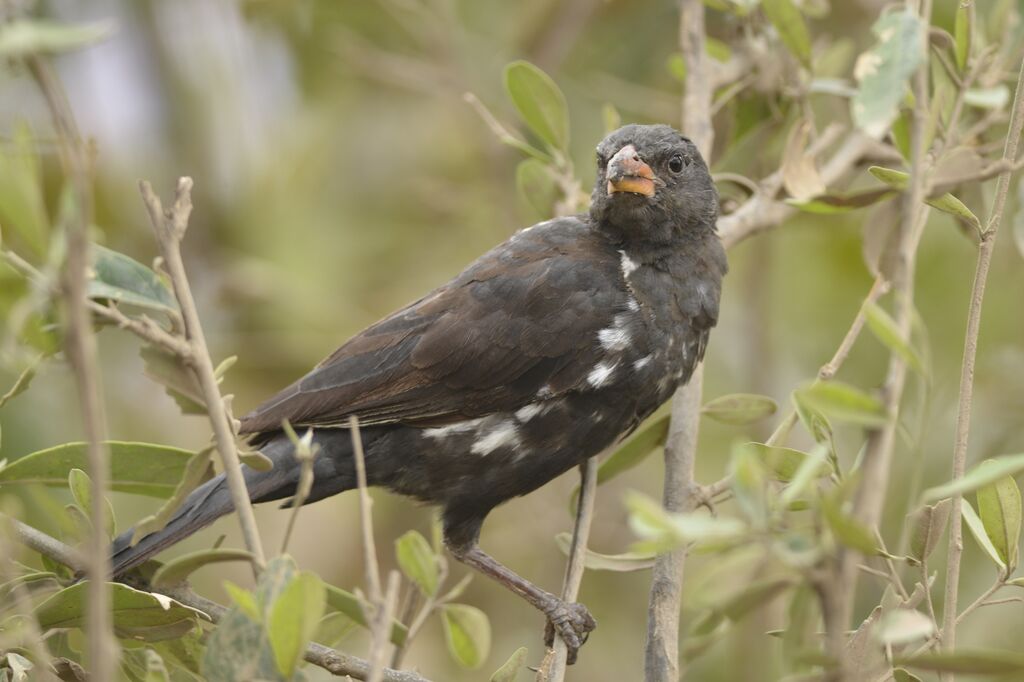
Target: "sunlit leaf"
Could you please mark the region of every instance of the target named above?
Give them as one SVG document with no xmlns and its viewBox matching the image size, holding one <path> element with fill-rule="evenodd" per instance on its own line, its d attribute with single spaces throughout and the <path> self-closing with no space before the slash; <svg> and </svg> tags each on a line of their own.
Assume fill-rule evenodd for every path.
<svg viewBox="0 0 1024 682">
<path fill-rule="evenodd" d="M 257 623 L 261 623 L 263 619 L 263 615 L 259 606 L 253 593 L 229 581 L 224 581 L 223 586 L 225 590 L 235 604 L 244 614 Z"/>
<path fill-rule="evenodd" d="M 440 574 L 438 560 L 426 539 L 418 531 L 410 530 L 396 540 L 396 558 L 403 572 L 420 590 L 427 597 L 436 595 L 439 585 Z"/>
<path fill-rule="evenodd" d="M 21 18 L 0 24 L 0 57 L 24 57 L 34 54 L 64 52 L 82 48 L 103 40 L 113 33 L 116 25 L 110 21 L 75 24 L 66 24 L 40 19 Z"/>
<path fill-rule="evenodd" d="M 274 602 L 269 612 L 266 623 L 267 634 L 279 671 L 284 675 L 289 677 L 293 675 L 307 645 L 317 628 L 324 610 L 325 592 L 323 583 L 317 575 L 308 571 L 301 571 L 292 579 Z"/>
<path fill-rule="evenodd" d="M 992 543 L 987 534 L 980 518 L 966 499 L 961 498 L 962 519 L 965 523 L 978 544 L 994 563 L 1004 571 L 1006 567 L 1004 561 Z"/>
<path fill-rule="evenodd" d="M 506 66 L 504 76 L 505 88 L 515 107 L 526 124 L 538 137 L 555 149 L 566 150 L 568 146 L 569 134 L 568 107 L 563 93 L 551 78 L 535 65 L 525 61 L 515 61 Z"/>
<path fill-rule="evenodd" d="M 875 636 L 881 644 L 896 646 L 906 644 L 929 637 L 935 630 L 934 624 L 930 618 L 921 612 L 911 609 L 899 608 L 882 614 L 874 631 Z"/>
<path fill-rule="evenodd" d="M 769 397 L 760 395 L 739 393 L 720 396 L 704 404 L 700 411 L 702 415 L 719 422 L 736 425 L 746 425 L 760 420 L 775 413 L 778 405 Z"/>
<path fill-rule="evenodd" d="M 1020 490 L 1012 476 L 1004 476 L 993 482 L 978 489 L 977 493 L 978 513 L 988 537 L 1010 572 L 1014 571 L 1018 562 L 1018 551 L 1020 539 L 1022 509 Z M 984 467 L 987 462 L 983 462 L 979 467 Z"/>
<path fill-rule="evenodd" d="M 807 68 L 811 69 L 811 44 L 807 27 L 802 16 L 791 0 L 762 0 L 762 8 L 766 16 L 778 32 L 782 41 L 794 56 Z"/>
<path fill-rule="evenodd" d="M 872 28 L 877 40 L 876 44 L 858 58 L 854 72 L 859 84 L 857 94 L 852 101 L 852 113 L 856 125 L 871 136 L 881 137 L 896 118 L 899 106 L 904 96 L 906 84 L 925 56 L 926 25 L 912 9 L 883 13 Z"/>
<path fill-rule="evenodd" d="M 964 102 L 976 108 L 991 110 L 1000 110 L 1005 108 L 1009 102 L 1010 98 L 1010 93 L 1009 88 L 1005 85 L 1000 84 L 996 86 L 988 88 L 970 88 L 964 94 Z"/>
<path fill-rule="evenodd" d="M 617 572 L 629 572 L 648 569 L 653 565 L 657 555 L 651 552 L 629 552 L 612 555 L 599 553 L 586 548 L 584 560 L 585 568 L 592 570 L 603 570 Z M 560 550 L 568 557 L 571 546 L 571 535 L 567 533 L 559 533 L 555 538 Z"/>
<path fill-rule="evenodd" d="M 925 490 L 922 496 L 923 503 L 930 503 L 959 493 L 961 494 L 974 491 L 1007 476 L 1014 476 L 1024 470 L 1024 454 L 1007 455 L 983 462 L 967 471 L 963 477 L 935 487 Z"/>
<path fill-rule="evenodd" d="M 450 653 L 461 666 L 471 669 L 478 668 L 488 656 L 491 642 L 490 622 L 486 614 L 478 608 L 462 604 L 447 604 L 441 609 L 446 642 Z"/>
<path fill-rule="evenodd" d="M 834 420 L 872 427 L 883 426 L 888 420 L 886 409 L 880 400 L 851 385 L 836 381 L 814 382 L 796 390 L 798 400 Z"/>
</svg>

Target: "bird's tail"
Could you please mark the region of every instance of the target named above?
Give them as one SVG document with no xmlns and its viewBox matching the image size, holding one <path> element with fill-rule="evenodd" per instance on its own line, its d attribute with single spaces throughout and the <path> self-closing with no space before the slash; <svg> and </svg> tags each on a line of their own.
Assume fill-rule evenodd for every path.
<svg viewBox="0 0 1024 682">
<path fill-rule="evenodd" d="M 134 529 L 126 530 L 112 542 L 112 573 L 115 577 L 144 562 L 157 553 L 202 529 L 234 509 L 225 476 L 221 474 L 202 485 L 192 492 L 163 529 L 145 536 L 137 544 L 131 545 Z M 249 496 L 253 502 L 264 502 L 291 497 L 296 491 L 300 468 L 293 455 L 294 448 L 287 438 L 281 437 L 269 441 L 260 451 L 273 462 L 273 467 L 265 472 L 242 465 Z M 352 487 L 349 472 L 338 472 L 335 462 L 322 461 L 322 455 L 314 465 L 314 494 L 306 501 L 312 501 Z"/>
</svg>

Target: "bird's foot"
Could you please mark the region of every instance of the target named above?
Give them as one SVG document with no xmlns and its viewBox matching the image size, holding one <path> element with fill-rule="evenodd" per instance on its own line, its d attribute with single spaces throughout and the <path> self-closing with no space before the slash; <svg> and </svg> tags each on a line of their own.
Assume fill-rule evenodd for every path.
<svg viewBox="0 0 1024 682">
<path fill-rule="evenodd" d="M 585 606 L 579 603 L 570 603 L 555 599 L 550 608 L 544 610 L 548 620 L 545 631 L 545 642 L 548 647 L 552 646 L 555 633 L 563 640 L 567 648 L 567 664 L 571 665 L 575 663 L 578 650 L 586 641 L 590 633 L 598 625 Z"/>
</svg>

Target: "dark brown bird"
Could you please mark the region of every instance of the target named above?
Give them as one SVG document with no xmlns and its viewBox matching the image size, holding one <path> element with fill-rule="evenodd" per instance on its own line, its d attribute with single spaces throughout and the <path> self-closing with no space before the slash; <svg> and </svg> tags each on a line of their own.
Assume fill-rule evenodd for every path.
<svg viewBox="0 0 1024 682">
<path fill-rule="evenodd" d="M 281 424 L 286 419 L 297 429 L 312 428 L 321 450 L 314 463 L 315 480 L 307 504 L 356 487 L 348 419 L 354 415 L 361 423 L 368 482 L 442 507 L 445 544 L 455 558 L 497 580 L 540 610 L 568 646 L 571 660 L 596 623 L 582 604 L 566 603 L 509 570 L 477 546 L 483 520 L 495 506 L 536 489 L 627 435 L 686 381 L 701 358 L 718 315 L 721 280 L 728 266 L 715 228 L 719 201 L 706 165 L 693 144 L 670 127 L 630 125 L 613 132 L 597 146 L 597 177 L 589 213 L 546 221 L 519 232 L 478 259 L 454 279 L 353 337 L 308 374 L 241 419 L 241 429 L 275 465 L 269 472 L 244 468 L 249 494 L 256 503 L 294 496 L 300 470 Z M 167 526 L 130 547 L 131 530 L 115 540 L 113 562 L 116 576 L 233 510 L 223 475 L 195 490 Z"/>
</svg>

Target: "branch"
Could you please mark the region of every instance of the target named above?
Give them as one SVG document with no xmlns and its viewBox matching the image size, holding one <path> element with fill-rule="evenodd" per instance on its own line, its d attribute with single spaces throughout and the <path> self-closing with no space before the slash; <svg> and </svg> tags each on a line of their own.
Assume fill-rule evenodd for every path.
<svg viewBox="0 0 1024 682">
<path fill-rule="evenodd" d="M 987 228 L 982 234 L 969 308 L 961 372 L 953 458 L 953 480 L 962 478 L 965 470 L 973 394 L 973 384 L 982 306 L 988 274 L 996 238 L 1003 214 L 1011 176 L 1016 163 L 1017 149 L 1024 123 L 1024 63 L 1022 63 L 1017 84 L 1010 125 L 1005 144 L 1002 162 L 1004 169 L 997 182 L 995 201 Z M 956 615 L 961 556 L 963 551 L 961 507 L 962 494 L 957 493 L 952 500 L 947 565 L 946 591 L 943 612 L 942 644 L 945 649 L 952 650 L 955 644 L 957 619 Z"/>
<path fill-rule="evenodd" d="M 185 338 L 189 346 L 189 363 L 199 383 L 206 404 L 218 451 L 221 458 L 233 505 L 238 515 L 246 547 L 254 555 L 253 570 L 257 575 L 265 564 L 265 557 L 252 506 L 237 453 L 234 428 L 224 400 L 221 395 L 193 296 L 183 263 L 180 246 L 186 232 L 192 207 L 191 197 L 192 179 L 184 177 L 179 179 L 173 206 L 165 211 L 160 200 L 148 182 L 142 181 L 138 184 L 180 308 L 185 331 Z"/>
<path fill-rule="evenodd" d="M 87 605 L 88 651 L 92 677 L 112 680 L 119 649 L 113 632 L 108 579 L 111 572 L 109 542 L 103 521 L 106 511 L 106 492 L 109 486 L 109 453 L 106 445 L 107 433 L 95 336 L 87 308 L 87 289 L 91 264 L 91 246 L 88 234 L 92 211 L 87 159 L 74 117 L 58 77 L 41 57 L 31 56 L 26 61 L 29 70 L 45 98 L 57 133 L 63 169 L 73 188 L 74 211 L 65 226 L 66 254 L 62 276 L 62 289 L 66 318 L 65 350 L 74 374 L 87 449 L 88 472 L 91 480 L 91 500 L 89 514 L 92 521 L 86 570 L 89 580 Z"/>
<path fill-rule="evenodd" d="M 19 520 L 5 515 L 0 515 L 14 530 L 15 540 L 43 555 L 68 567 L 77 573 L 83 572 L 87 561 L 78 550 Z M 316 643 L 310 643 L 304 655 L 305 660 L 339 676 L 347 675 L 360 680 L 366 679 L 369 669 L 368 661 L 332 649 Z M 162 587 L 154 591 L 170 597 L 186 605 L 206 613 L 216 624 L 229 609 L 196 593 L 186 586 L 181 584 L 171 587 Z M 385 669 L 383 682 L 430 682 L 425 678 L 412 672 Z"/>
<path fill-rule="evenodd" d="M 678 651 L 681 592 L 687 549 L 682 547 L 658 557 L 653 565 L 645 649 L 645 682 L 672 682 L 679 679 L 680 667 Z M 669 431 L 664 450 L 665 467 L 663 497 L 663 508 L 672 512 L 690 511 L 695 507 L 698 490 L 694 480 L 694 475 L 702 393 L 703 363 L 697 365 L 688 383 L 677 391 L 672 403 Z M 701 0 L 681 0 L 679 23 L 679 43 L 687 69 L 682 105 L 682 128 L 710 165 L 714 133 L 711 110 L 713 93 L 705 45 L 704 7 Z"/>
<path fill-rule="evenodd" d="M 597 482 L 597 458 L 592 457 L 580 464 L 581 486 L 574 529 L 561 597 L 564 602 L 576 602 L 585 567 L 586 550 L 593 516 Z M 563 640 L 556 636 L 538 671 L 537 682 L 561 682 L 566 675 L 567 648 Z"/>
</svg>

